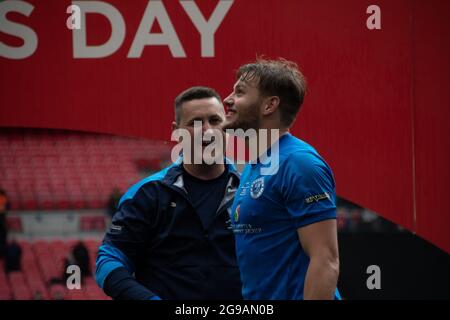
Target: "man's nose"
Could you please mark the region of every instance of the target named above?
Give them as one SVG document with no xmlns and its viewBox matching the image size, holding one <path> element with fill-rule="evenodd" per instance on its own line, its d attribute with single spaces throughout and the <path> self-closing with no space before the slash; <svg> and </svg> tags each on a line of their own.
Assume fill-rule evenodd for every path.
<svg viewBox="0 0 450 320">
<path fill-rule="evenodd" d="M 209 121 L 207 120 L 205 121 L 203 121 L 202 128 L 203 133 L 208 130 L 212 128 L 212 127 Z"/>
<path fill-rule="evenodd" d="M 231 106 L 235 103 L 234 102 L 231 97 L 231 94 L 223 100 L 223 104 L 227 106 Z"/>
</svg>

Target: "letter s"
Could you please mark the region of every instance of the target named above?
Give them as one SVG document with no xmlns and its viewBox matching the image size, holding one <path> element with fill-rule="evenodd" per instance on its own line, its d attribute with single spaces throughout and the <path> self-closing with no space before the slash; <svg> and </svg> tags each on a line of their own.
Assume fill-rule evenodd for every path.
<svg viewBox="0 0 450 320">
<path fill-rule="evenodd" d="M 14 59 L 23 59 L 29 57 L 36 51 L 38 43 L 38 38 L 33 29 L 18 23 L 7 20 L 6 15 L 10 12 L 18 12 L 28 17 L 34 9 L 34 6 L 24 1 L 5 1 L 0 3 L 0 31 L 13 36 L 21 38 L 24 42 L 22 46 L 16 47 L 9 46 L 0 41 L 0 56 L 5 58 Z"/>
</svg>

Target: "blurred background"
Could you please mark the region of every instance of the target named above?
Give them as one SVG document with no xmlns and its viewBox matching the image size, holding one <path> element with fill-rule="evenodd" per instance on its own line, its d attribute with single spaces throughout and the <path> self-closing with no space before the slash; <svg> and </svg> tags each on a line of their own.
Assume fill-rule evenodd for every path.
<svg viewBox="0 0 450 320">
<path fill-rule="evenodd" d="M 0 169 L 1 209 L 2 259 L 0 263 L 0 299 L 107 299 L 101 289 L 97 287 L 92 276 L 98 247 L 115 210 L 116 203 L 129 186 L 137 182 L 142 178 L 166 165 L 170 155 L 170 146 L 163 142 L 60 130 L 32 129 L 0 129 Z M 65 272 L 67 263 L 80 265 L 84 282 L 81 290 L 70 290 L 66 289 Z"/>
<path fill-rule="evenodd" d="M 1 231 L 0 300 L 47 299 L 69 299 L 96 300 L 109 299 L 96 284 L 93 275 L 98 247 L 115 211 L 115 207 L 122 194 L 134 183 L 169 164 L 171 147 L 168 142 L 64 130 L 9 128 L 0 128 L 0 225 Z M 344 299 L 448 299 L 450 283 L 450 259 L 448 254 L 433 245 L 370 211 L 340 197 L 338 203 L 338 224 L 341 265 L 339 287 Z M 66 284 L 67 276 L 66 267 L 71 264 L 79 265 L 82 272 L 82 289 L 68 290 Z M 379 266 L 381 273 L 381 289 L 370 290 L 367 286 L 367 268 L 372 265 Z"/>
</svg>

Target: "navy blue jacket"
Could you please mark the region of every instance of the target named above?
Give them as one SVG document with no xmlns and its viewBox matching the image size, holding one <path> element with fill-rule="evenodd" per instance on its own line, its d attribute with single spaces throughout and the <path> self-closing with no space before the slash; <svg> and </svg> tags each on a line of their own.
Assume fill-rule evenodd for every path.
<svg viewBox="0 0 450 320">
<path fill-rule="evenodd" d="M 183 171 L 180 158 L 176 163 L 134 185 L 124 194 L 119 203 L 118 210 L 113 217 L 112 224 L 100 247 L 96 263 L 96 281 L 102 289 L 105 281 L 112 270 L 125 267 L 129 272 L 134 274 L 137 281 L 162 299 L 242 299 L 240 275 L 236 260 L 234 236 L 230 227 L 230 212 L 233 199 L 239 183 L 239 175 L 232 164 L 226 164 L 228 168 L 228 183 L 221 203 L 210 225 L 204 228 L 198 215 L 189 200 L 183 184 Z"/>
</svg>

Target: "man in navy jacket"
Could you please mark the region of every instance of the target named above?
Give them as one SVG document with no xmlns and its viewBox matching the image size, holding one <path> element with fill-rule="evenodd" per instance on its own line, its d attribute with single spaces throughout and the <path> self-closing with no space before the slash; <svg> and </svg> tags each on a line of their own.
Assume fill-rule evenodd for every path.
<svg viewBox="0 0 450 320">
<path fill-rule="evenodd" d="M 199 299 L 242 299 L 240 276 L 236 261 L 234 237 L 230 227 L 229 213 L 235 192 L 239 184 L 239 176 L 233 165 L 227 162 L 210 164 L 203 162 L 194 165 L 185 161 L 186 153 L 170 166 L 132 186 L 122 197 L 109 229 L 100 247 L 96 263 L 96 281 L 105 293 L 115 299 Z M 172 129 L 184 129 L 193 134 L 195 121 L 201 121 L 202 132 L 212 129 L 220 129 L 225 119 L 224 111 L 220 96 L 212 89 L 204 87 L 193 87 L 181 93 L 175 100 L 175 119 Z M 210 142 L 202 139 L 202 151 Z"/>
</svg>

